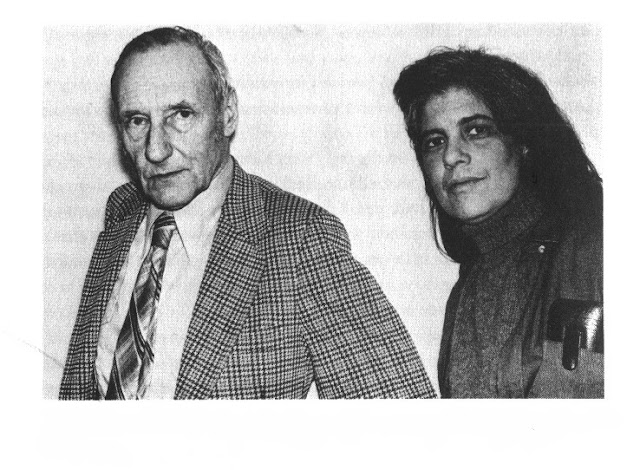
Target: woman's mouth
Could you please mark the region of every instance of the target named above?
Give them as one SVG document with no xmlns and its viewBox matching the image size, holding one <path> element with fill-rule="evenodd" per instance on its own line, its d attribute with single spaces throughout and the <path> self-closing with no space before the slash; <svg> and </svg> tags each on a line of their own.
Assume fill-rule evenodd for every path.
<svg viewBox="0 0 640 470">
<path fill-rule="evenodd" d="M 472 177 L 470 178 L 464 178 L 453 180 L 446 184 L 446 190 L 448 193 L 457 194 L 467 192 L 473 189 L 476 184 L 485 178 L 479 177 Z"/>
</svg>

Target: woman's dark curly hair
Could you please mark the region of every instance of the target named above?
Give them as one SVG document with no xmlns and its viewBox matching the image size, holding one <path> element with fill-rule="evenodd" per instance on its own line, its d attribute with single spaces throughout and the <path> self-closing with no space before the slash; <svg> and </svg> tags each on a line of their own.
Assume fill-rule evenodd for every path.
<svg viewBox="0 0 640 470">
<path fill-rule="evenodd" d="M 394 96 L 404 115 L 407 131 L 419 161 L 419 134 L 426 102 L 432 97 L 453 88 L 468 89 L 489 108 L 500 131 L 513 139 L 515 144 L 527 149 L 527 156 L 521 164 L 520 182 L 530 186 L 544 204 L 562 217 L 586 216 L 598 224 L 602 222 L 602 182 L 593 164 L 587 156 L 571 123 L 554 102 L 542 80 L 529 70 L 506 58 L 486 53 L 484 50 L 436 48 L 428 55 L 403 69 L 393 89 Z M 444 212 L 427 183 L 426 190 L 430 198 L 432 226 L 438 248 L 458 262 L 461 256 L 457 228 L 458 223 Z M 437 230 L 439 225 L 442 244 L 438 241 Z"/>
</svg>

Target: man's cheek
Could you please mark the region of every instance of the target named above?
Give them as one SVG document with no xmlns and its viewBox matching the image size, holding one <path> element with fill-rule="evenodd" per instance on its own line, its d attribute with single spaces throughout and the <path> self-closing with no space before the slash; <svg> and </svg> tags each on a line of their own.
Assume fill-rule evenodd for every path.
<svg viewBox="0 0 640 470">
<path fill-rule="evenodd" d="M 137 166 L 141 163 L 141 160 L 144 160 L 144 156 L 145 152 L 144 146 L 139 143 L 129 140 L 124 143 L 123 147 L 125 151 L 125 155 Z"/>
</svg>

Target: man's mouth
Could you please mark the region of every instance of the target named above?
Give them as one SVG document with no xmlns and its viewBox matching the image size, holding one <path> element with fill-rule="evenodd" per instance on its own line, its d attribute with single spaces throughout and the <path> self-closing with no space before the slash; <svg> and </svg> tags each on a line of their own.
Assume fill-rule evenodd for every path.
<svg viewBox="0 0 640 470">
<path fill-rule="evenodd" d="M 175 171 L 169 171 L 161 173 L 151 175 L 148 179 L 163 180 L 169 179 L 179 174 L 184 170 L 177 170 Z"/>
</svg>

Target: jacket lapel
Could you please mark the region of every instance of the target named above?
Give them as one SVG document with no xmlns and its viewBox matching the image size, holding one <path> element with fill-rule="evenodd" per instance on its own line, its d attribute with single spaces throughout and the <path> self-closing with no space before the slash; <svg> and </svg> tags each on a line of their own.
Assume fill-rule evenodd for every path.
<svg viewBox="0 0 640 470">
<path fill-rule="evenodd" d="M 265 257 L 259 243 L 266 229 L 266 220 L 259 188 L 234 160 L 234 176 L 224 204 L 194 309 L 183 351 L 175 398 L 180 399 L 206 398 L 210 396 L 210 391 L 225 366 L 242 330 L 244 323 L 251 308 L 265 264 Z"/>
</svg>

